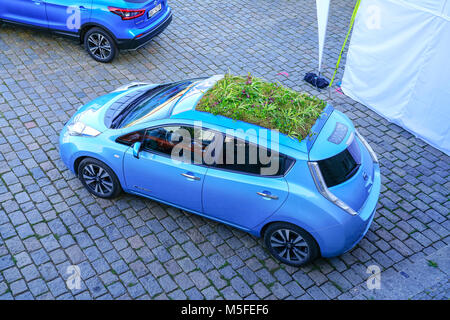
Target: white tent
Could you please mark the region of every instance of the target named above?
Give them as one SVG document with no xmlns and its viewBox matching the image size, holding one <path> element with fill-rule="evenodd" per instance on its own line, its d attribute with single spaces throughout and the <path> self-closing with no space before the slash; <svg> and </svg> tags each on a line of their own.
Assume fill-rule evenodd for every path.
<svg viewBox="0 0 450 320">
<path fill-rule="evenodd" d="M 343 92 L 353 99 L 367 106 L 389 120 L 401 126 L 432 145 L 450 155 L 450 0 L 362 0 L 355 23 L 348 54 L 342 85 Z"/>
</svg>

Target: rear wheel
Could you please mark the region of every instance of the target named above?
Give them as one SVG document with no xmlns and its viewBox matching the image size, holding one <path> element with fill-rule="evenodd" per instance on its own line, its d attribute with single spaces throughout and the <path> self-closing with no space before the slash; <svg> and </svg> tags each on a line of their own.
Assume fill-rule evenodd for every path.
<svg viewBox="0 0 450 320">
<path fill-rule="evenodd" d="M 118 50 L 114 40 L 108 33 L 103 30 L 99 28 L 93 28 L 86 32 L 84 39 L 84 44 L 87 51 L 90 55 L 93 58 L 97 61 L 105 63 L 111 62 L 115 58 L 118 53 Z"/>
<path fill-rule="evenodd" d="M 314 260 L 319 254 L 319 248 L 312 236 L 304 230 L 299 227 L 292 224 L 279 222 L 269 225 L 264 234 L 264 241 L 269 251 L 275 258 L 284 263 L 291 266 L 298 267 L 306 264 Z"/>
<path fill-rule="evenodd" d="M 116 197 L 120 194 L 122 190 L 119 181 L 117 177 L 114 173 L 107 165 L 102 162 L 92 158 L 86 158 L 80 163 L 78 171 L 78 177 L 82 183 L 90 193 L 98 197 L 103 198 L 111 199 Z"/>
</svg>

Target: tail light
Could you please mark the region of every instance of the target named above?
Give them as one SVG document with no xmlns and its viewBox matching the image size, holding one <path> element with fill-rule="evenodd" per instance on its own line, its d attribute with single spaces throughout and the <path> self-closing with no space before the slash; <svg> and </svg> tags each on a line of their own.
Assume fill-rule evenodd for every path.
<svg viewBox="0 0 450 320">
<path fill-rule="evenodd" d="M 377 156 L 372 148 L 362 135 L 357 131 L 356 132 L 356 133 L 358 137 L 367 149 L 369 152 L 371 156 L 374 163 L 378 163 L 379 161 Z"/>
<path fill-rule="evenodd" d="M 139 17 L 145 14 L 145 9 L 124 9 L 113 7 L 108 7 L 109 11 L 115 14 L 120 16 L 122 19 L 123 20 L 131 20 Z"/>
<path fill-rule="evenodd" d="M 359 214 L 349 206 L 334 195 L 328 188 L 320 170 L 319 166 L 317 162 L 307 162 L 312 175 L 314 181 L 319 192 L 327 199 L 348 213 L 354 216 Z"/>
</svg>

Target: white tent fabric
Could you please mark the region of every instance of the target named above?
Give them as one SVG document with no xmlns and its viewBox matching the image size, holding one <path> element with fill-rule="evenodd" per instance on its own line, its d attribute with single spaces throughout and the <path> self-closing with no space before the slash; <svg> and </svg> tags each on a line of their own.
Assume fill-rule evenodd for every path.
<svg viewBox="0 0 450 320">
<path fill-rule="evenodd" d="M 342 86 L 343 92 L 355 100 L 367 106 L 389 120 L 401 126 L 450 156 L 450 0 L 408 0 L 408 2 L 400 0 L 362 0 L 355 24 L 349 48 Z"/>
<path fill-rule="evenodd" d="M 317 17 L 318 23 L 318 29 L 319 51 L 319 59 L 318 72 L 320 75 L 321 69 L 322 61 L 324 45 L 325 41 L 327 25 L 328 21 L 328 17 L 330 2 L 330 0 L 316 0 Z"/>
</svg>

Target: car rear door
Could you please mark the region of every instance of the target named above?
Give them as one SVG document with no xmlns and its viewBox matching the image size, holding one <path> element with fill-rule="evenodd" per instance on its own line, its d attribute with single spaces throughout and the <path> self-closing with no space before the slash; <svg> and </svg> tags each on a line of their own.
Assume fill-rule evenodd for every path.
<svg viewBox="0 0 450 320">
<path fill-rule="evenodd" d="M 82 25 L 89 22 L 92 8 L 92 0 L 45 0 L 46 4 L 46 10 L 48 21 L 48 25 L 50 29 L 68 33 L 77 33 Z"/>
<path fill-rule="evenodd" d="M 45 2 L 42 0 L 0 0 L 0 18 L 13 22 L 31 25 L 41 28 L 48 28 L 46 13 Z"/>
<path fill-rule="evenodd" d="M 203 206 L 204 214 L 213 218 L 246 230 L 250 230 L 274 213 L 279 209 L 287 198 L 288 194 L 288 185 L 285 179 L 282 175 L 288 164 L 284 161 L 280 164 L 282 168 L 275 174 L 271 176 L 262 176 L 260 170 L 259 157 L 256 164 L 252 164 L 249 148 L 250 144 L 234 137 L 228 136 L 224 138 L 224 144 L 223 151 L 226 153 L 228 143 L 235 143 L 235 152 L 232 160 L 228 159 L 226 154 L 223 155 L 223 164 L 217 164 L 209 168 L 205 178 L 203 189 Z M 244 151 L 245 157 L 241 158 L 237 155 L 241 146 Z"/>
</svg>

